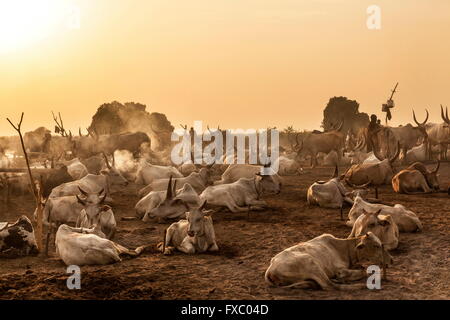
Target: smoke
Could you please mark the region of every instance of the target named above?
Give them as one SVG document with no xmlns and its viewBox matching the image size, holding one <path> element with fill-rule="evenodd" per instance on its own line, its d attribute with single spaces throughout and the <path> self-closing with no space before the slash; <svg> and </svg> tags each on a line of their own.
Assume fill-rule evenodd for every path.
<svg viewBox="0 0 450 320">
<path fill-rule="evenodd" d="M 114 153 L 115 165 L 116 169 L 118 169 L 121 174 L 128 180 L 133 182 L 138 168 L 139 162 L 139 161 L 134 159 L 133 154 L 127 150 L 116 150 Z"/>
</svg>

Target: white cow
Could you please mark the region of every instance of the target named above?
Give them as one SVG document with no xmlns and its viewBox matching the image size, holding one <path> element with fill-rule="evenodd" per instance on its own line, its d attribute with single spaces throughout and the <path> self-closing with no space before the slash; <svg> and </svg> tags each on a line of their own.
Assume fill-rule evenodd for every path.
<svg viewBox="0 0 450 320">
<path fill-rule="evenodd" d="M 321 207 L 328 208 L 339 208 L 341 215 L 341 220 L 343 220 L 343 206 L 345 202 L 346 202 L 352 205 L 354 201 L 350 198 L 351 192 L 348 192 L 342 183 L 338 175 L 338 168 L 336 165 L 334 173 L 330 180 L 326 182 L 322 181 L 318 181 L 313 184 L 308 188 L 307 195 L 307 203 L 310 205 L 317 205 Z"/>
<path fill-rule="evenodd" d="M 378 212 L 380 210 L 380 214 L 385 215 L 390 215 L 397 225 L 400 232 L 412 232 L 421 231 L 423 227 L 421 222 L 414 212 L 410 211 L 400 204 L 395 204 L 394 207 L 382 204 L 374 204 L 364 201 L 360 195 L 357 195 L 354 200 L 354 204 L 348 214 L 349 221 L 346 222 L 347 225 L 351 227 L 355 224 L 357 218 L 365 212 L 372 213 Z"/>
<path fill-rule="evenodd" d="M 202 168 L 197 172 L 192 172 L 188 177 L 175 178 L 172 180 L 176 181 L 179 186 L 182 186 L 187 183 L 191 185 L 197 192 L 201 192 L 209 185 L 213 184 L 213 181 L 211 169 L 207 168 Z M 155 180 L 150 184 L 143 188 L 139 192 L 139 196 L 142 197 L 147 194 L 151 191 L 162 191 L 166 189 L 170 178 L 165 179 L 161 179 Z"/>
<path fill-rule="evenodd" d="M 265 192 L 273 192 L 278 194 L 280 191 L 280 184 L 270 176 L 263 176 L 258 174 L 251 178 L 242 178 L 237 181 L 232 183 L 216 185 L 207 187 L 200 195 L 201 200 L 207 200 L 209 204 L 226 207 L 232 212 L 238 212 L 249 211 L 249 209 L 260 209 L 267 206 L 266 202 L 258 198 Z"/>
<path fill-rule="evenodd" d="M 107 205 L 102 205 L 96 213 L 91 212 L 89 215 L 89 211 L 83 208 L 80 213 L 76 223 L 76 227 L 91 228 L 98 229 L 99 231 L 97 235 L 110 240 L 114 237 L 116 230 L 117 225 L 114 214 L 111 207 Z"/>
<path fill-rule="evenodd" d="M 362 269 L 355 270 L 351 268 L 362 261 L 367 260 L 375 264 L 381 265 L 385 270 L 387 265 L 392 264 L 392 258 L 384 248 L 381 242 L 373 233 L 369 232 L 361 237 L 342 239 L 337 238 L 330 234 L 324 234 L 306 242 L 302 242 L 279 253 L 271 259 L 270 265 L 265 274 L 265 278 L 266 282 L 272 285 L 281 287 L 312 288 L 320 288 L 325 290 L 334 289 L 349 289 L 354 287 L 337 283 L 332 281 L 332 278 L 340 282 L 345 282 L 359 280 L 367 277 L 366 271 Z M 366 287 L 364 282 L 360 287 Z"/>
<path fill-rule="evenodd" d="M 294 175 L 301 174 L 303 173 L 303 169 L 300 163 L 294 159 L 291 159 L 284 156 L 280 156 L 276 161 L 276 167 L 278 167 L 278 174 L 281 175 Z"/>
<path fill-rule="evenodd" d="M 365 212 L 357 218 L 350 234 L 348 238 L 358 237 L 370 232 L 374 233 L 380 240 L 386 250 L 391 250 L 397 248 L 399 240 L 399 231 L 397 225 L 390 215 L 380 215 L 381 209 L 376 212 L 372 213 Z"/>
<path fill-rule="evenodd" d="M 178 170 L 178 169 L 172 166 L 165 166 L 153 165 L 146 161 L 146 162 L 141 163 L 137 171 L 135 183 L 137 184 L 146 185 L 150 184 L 154 181 L 160 179 L 168 178 L 171 176 L 175 178 L 182 178 L 183 176 Z"/>
<path fill-rule="evenodd" d="M 75 180 L 79 180 L 85 176 L 89 173 L 87 168 L 83 163 L 79 162 L 81 161 L 77 158 L 72 159 L 72 160 L 64 162 L 64 163 L 67 167 L 68 172 L 71 177 Z"/>
<path fill-rule="evenodd" d="M 258 165 L 240 164 L 232 164 L 228 166 L 228 167 L 222 175 L 221 180 L 214 182 L 215 185 L 232 183 L 237 181 L 241 178 L 253 178 L 256 174 L 260 174 L 263 167 Z M 278 174 L 274 172 L 270 167 L 270 164 L 263 166 L 270 171 L 274 181 L 278 181 L 278 183 L 281 183 L 281 179 Z"/>
<path fill-rule="evenodd" d="M 199 253 L 208 251 L 212 252 L 220 250 L 219 249 L 216 242 L 214 228 L 212 219 L 209 215 L 211 211 L 205 211 L 202 209 L 206 206 L 206 201 L 199 207 L 190 209 L 190 211 L 186 213 L 186 220 L 184 219 L 172 224 L 165 232 L 164 242 L 158 245 L 159 249 L 166 255 L 171 254 L 175 248 L 176 249 L 182 252 L 189 254 Z"/>
<path fill-rule="evenodd" d="M 150 217 L 154 217 L 166 219 L 171 219 L 183 217 L 190 207 L 198 207 L 201 203 L 200 198 L 190 184 L 185 184 L 182 189 L 176 190 L 176 182 L 172 186 L 172 182 L 169 178 L 169 183 L 166 191 L 162 191 L 150 192 L 147 196 L 143 198 L 143 203 L 147 202 L 149 204 L 145 208 L 144 216 L 142 220 L 146 222 L 150 220 Z"/>
<path fill-rule="evenodd" d="M 102 170 L 100 175 L 89 174 L 81 179 L 75 181 L 64 183 L 59 186 L 54 188 L 48 198 L 53 198 L 67 196 L 71 195 L 74 196 L 79 194 L 79 187 L 89 193 L 97 193 L 101 190 L 105 190 L 107 197 L 106 201 L 109 203 L 112 202 L 110 195 L 112 192 L 112 188 L 118 186 L 123 187 L 128 185 L 128 181 L 115 169 L 106 169 Z"/>
<path fill-rule="evenodd" d="M 90 229 L 82 228 L 73 228 L 63 223 L 58 229 L 55 242 L 57 255 L 63 260 L 66 265 L 75 265 L 79 266 L 88 265 L 104 265 L 122 261 L 120 255 L 125 255 L 135 257 L 141 254 L 147 246 L 140 246 L 134 250 L 130 250 L 110 240 L 100 237 L 96 234 L 94 228 Z"/>
</svg>

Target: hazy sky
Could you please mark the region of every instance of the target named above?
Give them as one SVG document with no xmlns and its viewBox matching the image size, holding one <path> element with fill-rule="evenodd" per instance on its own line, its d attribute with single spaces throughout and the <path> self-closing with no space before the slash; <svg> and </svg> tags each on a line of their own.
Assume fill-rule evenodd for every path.
<svg viewBox="0 0 450 320">
<path fill-rule="evenodd" d="M 381 106 L 395 83 L 399 82 L 393 125 L 412 121 L 411 108 L 415 107 L 421 120 L 424 116 L 424 107 L 430 108 L 432 121 L 440 121 L 439 104 L 450 104 L 450 1 L 446 0 L 228 0 L 57 0 L 57 5 L 52 0 L 0 0 L 0 135 L 14 133 L 4 118 L 18 119 L 21 111 L 25 111 L 25 130 L 33 129 L 39 125 L 52 126 L 51 110 L 61 111 L 67 128 L 77 132 L 79 126 L 86 128 L 99 104 L 116 100 L 122 102 L 134 101 L 146 104 L 149 111 L 164 112 L 175 126 L 182 122 L 192 126 L 194 120 L 225 128 L 263 128 L 271 124 L 282 128 L 292 124 L 296 128 L 319 128 L 323 109 L 330 97 L 343 95 L 360 102 L 360 111 L 381 114 Z M 369 30 L 366 25 L 368 5 L 377 4 L 381 9 L 381 30 Z M 61 7 L 73 4 L 80 10 L 80 29 L 69 28 L 65 21 L 74 17 L 72 12 L 61 19 Z"/>
</svg>

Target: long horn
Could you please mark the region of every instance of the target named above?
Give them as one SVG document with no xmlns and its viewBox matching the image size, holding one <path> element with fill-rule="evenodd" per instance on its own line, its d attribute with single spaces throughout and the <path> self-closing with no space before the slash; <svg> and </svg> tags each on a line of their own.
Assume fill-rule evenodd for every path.
<svg viewBox="0 0 450 320">
<path fill-rule="evenodd" d="M 331 179 L 338 177 L 338 165 L 336 165 L 334 170 L 333 177 L 332 175 Z"/>
<path fill-rule="evenodd" d="M 440 165 L 440 161 L 439 159 L 436 167 L 433 171 L 433 173 L 437 173 L 439 169 Z"/>
<path fill-rule="evenodd" d="M 425 109 L 426 111 L 426 117 L 424 122 L 420 123 L 418 122 L 415 114 L 414 109 L 413 110 L 413 118 L 418 127 L 423 126 L 424 126 L 428 120 L 429 116 L 429 113 L 427 109 Z"/>
<path fill-rule="evenodd" d="M 169 179 L 167 189 L 167 193 L 166 197 L 167 199 L 171 199 L 172 197 L 172 174 Z"/>
<path fill-rule="evenodd" d="M 84 191 L 79 185 L 78 187 L 79 191 L 84 195 L 87 196 L 88 194 L 88 192 Z"/>
<path fill-rule="evenodd" d="M 102 152 L 103 155 L 108 169 L 111 169 L 111 167 L 108 160 L 106 155 L 105 152 Z"/>
<path fill-rule="evenodd" d="M 389 159 L 389 161 L 391 164 L 397 159 L 399 155 L 401 150 L 400 146 L 400 142 L 397 142 L 397 148 L 396 152 L 393 157 Z"/>
<path fill-rule="evenodd" d="M 173 183 L 172 194 L 174 196 L 176 196 L 176 189 L 177 181 L 176 179 Z"/>
<path fill-rule="evenodd" d="M 336 131 L 340 131 L 342 128 L 344 124 L 344 120 L 342 120 L 339 126 L 335 129 L 334 130 Z"/>
<path fill-rule="evenodd" d="M 444 115 L 444 110 L 442 104 L 441 105 L 441 116 L 444 122 L 447 122 L 445 123 L 450 124 L 450 120 L 448 118 L 448 110 L 446 107 L 446 115 Z"/>
<path fill-rule="evenodd" d="M 300 134 L 301 133 L 297 133 L 296 136 L 296 144 L 295 148 L 297 153 L 299 153 L 303 148 L 303 141 L 302 139 L 300 144 L 298 138 Z"/>
</svg>

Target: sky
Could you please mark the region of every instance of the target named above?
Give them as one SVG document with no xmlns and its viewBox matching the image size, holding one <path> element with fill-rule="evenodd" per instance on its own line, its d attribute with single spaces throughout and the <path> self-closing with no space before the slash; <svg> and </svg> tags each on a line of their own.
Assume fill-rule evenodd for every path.
<svg viewBox="0 0 450 320">
<path fill-rule="evenodd" d="M 182 123 L 191 126 L 196 119 L 212 127 L 254 129 L 276 126 L 280 129 L 292 124 L 297 129 L 319 129 L 326 103 L 332 96 L 345 96 L 360 103 L 360 111 L 382 115 L 381 108 L 395 83 L 399 82 L 391 126 L 412 122 L 411 108 L 415 108 L 420 122 L 424 119 L 426 107 L 430 112 L 430 121 L 440 122 L 440 104 L 450 104 L 450 0 L 370 0 L 111 0 L 0 0 L 0 135 L 15 134 L 5 118 L 17 121 L 25 111 L 24 130 L 30 130 L 40 126 L 53 127 L 51 111 L 61 112 L 66 128 L 78 133 L 78 127 L 86 128 L 99 105 L 106 102 L 139 102 L 147 105 L 147 111 L 165 113 L 175 127 Z M 381 30 L 371 30 L 366 26 L 369 5 L 378 5 L 381 11 Z"/>
</svg>

